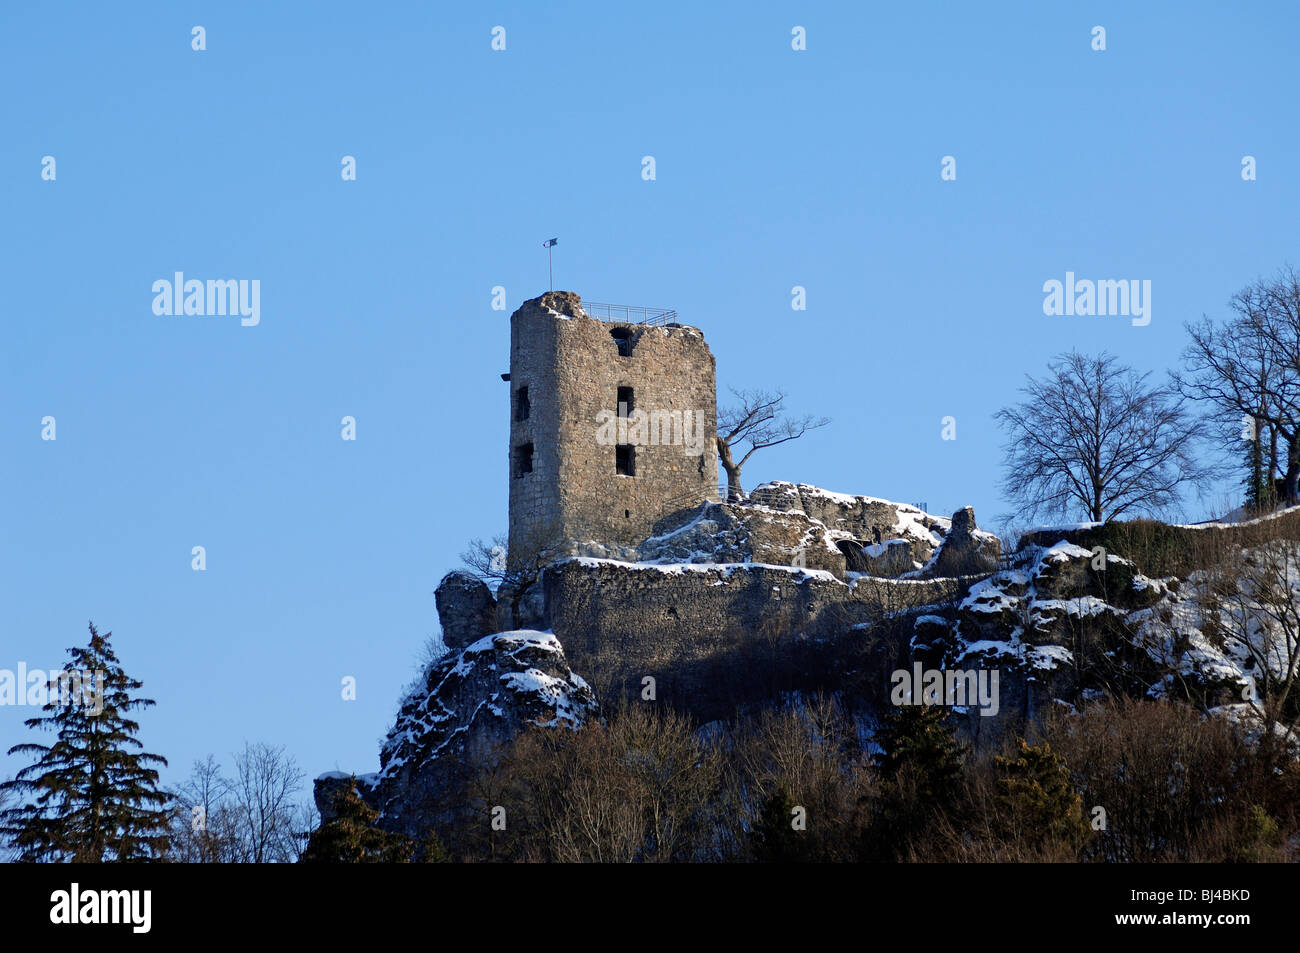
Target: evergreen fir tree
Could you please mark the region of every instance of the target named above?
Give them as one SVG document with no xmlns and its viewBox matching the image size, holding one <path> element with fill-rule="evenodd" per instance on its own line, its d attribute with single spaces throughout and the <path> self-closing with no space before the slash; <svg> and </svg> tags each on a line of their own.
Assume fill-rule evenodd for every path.
<svg viewBox="0 0 1300 953">
<path fill-rule="evenodd" d="M 910 846 L 924 838 L 936 815 L 944 814 L 957 823 L 961 822 L 965 808 L 962 785 L 962 754 L 947 719 L 947 711 L 937 706 L 900 706 L 884 717 L 874 739 L 883 750 L 873 758 L 881 780 L 880 793 L 869 821 L 862 829 L 859 841 L 859 855 L 862 860 L 875 862 L 903 859 Z"/>
<path fill-rule="evenodd" d="M 428 831 L 423 843 L 424 849 L 421 860 L 425 863 L 452 863 L 452 857 L 448 849 L 434 832 Z"/>
<path fill-rule="evenodd" d="M 1237 863 L 1259 863 L 1274 860 L 1282 839 L 1279 832 L 1279 825 L 1263 808 L 1256 804 L 1251 806 L 1249 813 L 1242 823 L 1244 830 L 1230 857 L 1231 861 Z"/>
<path fill-rule="evenodd" d="M 335 817 L 312 833 L 309 844 L 301 859 L 305 863 L 402 863 L 411 861 L 414 850 L 410 838 L 399 834 L 390 834 L 377 827 L 378 812 L 363 801 L 352 784 L 338 792 L 334 799 Z"/>
<path fill-rule="evenodd" d="M 1035 842 L 1059 841 L 1077 847 L 1090 834 L 1090 828 L 1083 815 L 1082 799 L 1071 786 L 1068 768 L 1063 760 L 1045 743 L 1039 746 L 1029 746 L 1022 738 L 1018 758 L 996 757 L 994 763 L 998 771 L 998 816 L 1006 830 Z"/>
<path fill-rule="evenodd" d="M 802 862 L 811 860 L 810 845 L 806 832 L 795 830 L 792 825 L 795 805 L 790 793 L 782 785 L 767 798 L 751 833 L 751 848 L 755 859 L 761 862 L 778 863 Z"/>
<path fill-rule="evenodd" d="M 11 837 L 20 861 L 85 862 L 160 860 L 169 847 L 170 795 L 157 788 L 159 777 L 154 765 L 167 765 L 164 758 L 144 752 L 136 735 L 140 726 L 128 716 L 134 710 L 154 705 L 155 701 L 132 696 L 143 684 L 125 674 L 109 642 L 112 633 L 101 635 L 91 622 L 89 646 L 68 649 L 71 661 L 66 671 L 81 677 L 81 692 L 68 691 L 73 682 L 51 676 L 45 714 L 25 721 L 26 727 L 57 731 L 57 739 L 50 745 L 31 743 L 12 746 L 8 754 L 36 754 L 37 760 L 0 787 L 26 797 L 26 802 L 0 814 L 0 832 Z"/>
<path fill-rule="evenodd" d="M 946 710 L 938 706 L 926 705 L 900 706 L 885 717 L 874 741 L 884 749 L 873 758 L 884 782 L 896 781 L 901 771 L 906 768 L 915 778 L 919 786 L 917 792 L 922 800 L 939 805 L 949 804 L 958 796 L 961 784 L 961 750 L 948 723 Z"/>
</svg>

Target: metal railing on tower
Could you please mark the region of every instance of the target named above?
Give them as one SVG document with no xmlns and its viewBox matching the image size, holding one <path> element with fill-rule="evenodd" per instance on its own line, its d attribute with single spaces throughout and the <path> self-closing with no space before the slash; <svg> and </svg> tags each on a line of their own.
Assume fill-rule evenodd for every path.
<svg viewBox="0 0 1300 953">
<path fill-rule="evenodd" d="M 670 309 L 656 308 L 595 302 L 590 302 L 583 300 L 582 307 L 590 317 L 607 322 L 660 326 L 677 323 L 677 311 Z"/>
</svg>

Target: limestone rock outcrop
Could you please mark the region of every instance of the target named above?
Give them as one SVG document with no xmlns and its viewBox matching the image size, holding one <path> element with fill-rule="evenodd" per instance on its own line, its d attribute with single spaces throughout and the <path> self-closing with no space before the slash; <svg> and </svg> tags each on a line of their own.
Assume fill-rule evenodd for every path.
<svg viewBox="0 0 1300 953">
<path fill-rule="evenodd" d="M 953 577 L 988 573 L 996 569 L 1002 553 L 999 537 L 976 528 L 974 510 L 967 506 L 949 519 L 934 516 L 914 506 L 866 496 L 836 493 L 809 485 L 774 481 L 755 487 L 747 504 L 761 512 L 776 512 L 788 519 L 798 513 L 824 528 L 824 534 L 845 556 L 845 570 L 892 578 L 913 576 L 921 578 Z"/>
<path fill-rule="evenodd" d="M 667 533 L 647 539 L 638 549 L 636 561 L 654 563 L 757 563 L 829 571 L 843 579 L 847 560 L 823 524 L 799 510 L 777 511 L 759 506 L 725 503 L 705 503 L 689 522 Z"/>
<path fill-rule="evenodd" d="M 827 571 L 844 581 L 852 572 L 887 578 L 938 578 L 986 574 L 996 569 L 1002 552 L 999 537 L 978 529 L 970 506 L 959 511 L 950 519 L 934 516 L 916 507 L 876 498 L 835 493 L 812 486 L 777 481 L 759 485 L 744 502 L 707 502 L 664 521 L 655 534 L 633 547 L 590 541 L 570 543 L 561 548 L 562 554 L 640 563 L 752 563 Z M 514 625 L 530 625 L 544 616 L 539 605 L 526 612 L 513 611 Z M 498 614 L 498 625 L 509 621 Z"/>
<path fill-rule="evenodd" d="M 435 591 L 435 602 L 441 624 L 444 644 L 450 649 L 459 650 L 496 631 L 496 601 L 489 587 L 476 576 L 464 571 L 453 571 L 444 577 Z"/>
<path fill-rule="evenodd" d="M 380 752 L 381 771 L 357 780 L 363 799 L 380 811 L 383 828 L 421 839 L 431 822 L 450 823 L 465 806 L 453 795 L 475 767 L 490 763 L 500 748 L 526 729 L 575 729 L 599 711 L 595 694 L 585 680 L 570 669 L 559 641 L 550 633 L 524 630 L 493 634 L 445 656 L 430 666 L 418 686 L 407 696 Z M 317 803 L 322 812 L 329 809 L 328 796 L 348 779 L 340 774 L 318 778 Z"/>
<path fill-rule="evenodd" d="M 1002 719 L 1034 718 L 1054 702 L 1073 705 L 1096 695 L 1120 693 L 1132 697 L 1175 696 L 1206 707 L 1236 704 L 1253 676 L 1251 654 L 1241 642 L 1214 636 L 1216 605 L 1209 580 L 1198 573 L 1185 580 L 1147 578 L 1127 559 L 1060 540 L 1049 546 L 1028 545 L 1018 553 L 1017 565 L 974 584 L 950 618 L 928 615 L 917 618 L 911 646 L 912 657 L 934 667 L 959 670 L 996 669 L 1001 673 Z M 998 727 L 973 714 L 969 724 L 974 733 Z"/>
<path fill-rule="evenodd" d="M 997 569 L 1001 555 L 1001 544 L 997 536 L 977 530 L 973 508 L 967 506 L 953 514 L 949 528 L 927 571 L 932 576 L 957 576 L 991 572 Z"/>
</svg>

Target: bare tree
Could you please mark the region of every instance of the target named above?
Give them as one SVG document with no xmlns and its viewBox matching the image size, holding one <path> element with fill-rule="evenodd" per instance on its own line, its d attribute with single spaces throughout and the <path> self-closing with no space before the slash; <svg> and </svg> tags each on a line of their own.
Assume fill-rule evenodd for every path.
<svg viewBox="0 0 1300 953">
<path fill-rule="evenodd" d="M 796 804 L 805 808 L 811 821 L 806 832 L 808 856 L 823 861 L 842 861 L 854 859 L 865 818 L 861 813 L 876 793 L 876 775 L 858 737 L 856 724 L 839 701 L 819 693 L 813 696 L 793 696 L 787 704 L 738 717 L 728 755 L 727 787 L 731 790 L 736 840 L 748 854 L 752 847 L 754 830 L 761 822 L 765 805 L 781 790 L 787 791 Z"/>
<path fill-rule="evenodd" d="M 1216 613 L 1222 632 L 1243 647 L 1250 660 L 1251 683 L 1243 695 L 1263 729 L 1259 743 L 1266 754 L 1279 755 L 1285 752 L 1278 736 L 1285 735 L 1295 742 L 1296 706 L 1293 694 L 1300 671 L 1300 544 L 1289 540 L 1275 540 L 1254 548 L 1241 550 L 1214 573 Z"/>
<path fill-rule="evenodd" d="M 1286 500 L 1300 503 L 1300 274 L 1288 266 L 1272 279 L 1260 279 L 1234 295 L 1229 304 L 1232 316 L 1219 326 L 1207 318 L 1187 327 L 1192 342 L 1184 353 L 1185 371 L 1174 376 L 1176 385 L 1183 396 L 1210 404 L 1227 440 L 1237 442 L 1244 436 L 1256 442 L 1251 454 L 1252 477 L 1258 497 L 1270 495 L 1274 472 L 1284 473 Z M 1279 460 L 1278 438 L 1286 441 L 1286 460 Z M 1249 430 L 1242 433 L 1243 417 Z"/>
<path fill-rule="evenodd" d="M 1204 423 L 1191 417 L 1168 388 L 1147 386 L 1147 376 L 1117 363 L 1113 355 L 1088 356 L 1073 351 L 1055 358 L 1045 379 L 1028 378 L 1021 404 L 1001 409 L 995 416 L 1010 436 L 1006 446 L 1004 490 L 1015 503 L 1017 516 L 1033 518 L 1041 514 L 1065 517 L 1081 512 L 1094 521 L 1109 521 L 1130 512 L 1153 513 L 1176 502 L 1184 485 L 1203 485 L 1216 471 L 1193 456 L 1193 444 L 1205 435 Z"/>
<path fill-rule="evenodd" d="M 195 761 L 190 777 L 177 792 L 178 809 L 172 846 L 174 859 L 180 862 L 203 863 L 232 863 L 238 859 L 238 817 L 232 802 L 232 784 L 223 774 L 215 758 L 210 753 L 204 761 Z"/>
<path fill-rule="evenodd" d="M 829 418 L 808 415 L 796 418 L 787 416 L 784 408 L 785 392 L 777 391 L 731 389 L 732 393 L 739 403 L 719 411 L 717 422 L 717 446 L 720 462 L 727 475 L 729 503 L 741 501 L 745 498 L 741 483 L 741 472 L 744 465 L 757 451 L 797 439 L 809 431 L 830 424 Z M 744 451 L 739 460 L 734 457 Z"/>
<path fill-rule="evenodd" d="M 508 545 L 507 536 L 497 534 L 489 544 L 478 537 L 470 541 L 467 550 L 459 555 L 467 571 L 482 580 L 492 589 L 500 602 L 509 605 L 513 624 L 522 624 L 521 604 L 534 584 L 538 582 L 546 568 L 564 557 L 566 553 L 561 544 L 536 544 L 529 546 L 519 545 L 515 547 L 513 560 L 507 564 Z"/>
<path fill-rule="evenodd" d="M 1112 822 L 1089 838 L 1084 857 L 1112 863 L 1143 863 L 1193 860 L 1214 823 L 1235 808 L 1248 763 L 1246 749 L 1225 720 L 1209 718 L 1193 707 L 1175 702 L 1118 698 L 1081 706 L 1077 713 L 1050 712 L 1045 725 L 1045 738 L 1068 766 L 1085 809 L 1100 804 Z"/>
<path fill-rule="evenodd" d="M 246 742 L 243 751 L 235 754 L 235 776 L 231 782 L 233 803 L 236 818 L 237 856 L 240 862 L 263 863 L 296 861 L 305 845 L 302 841 L 303 810 L 294 800 L 306 776 L 283 746 Z"/>
<path fill-rule="evenodd" d="M 577 731 L 530 730 L 518 737 L 500 764 L 507 768 L 501 777 L 487 777 L 497 772 L 491 765 L 480 769 L 481 780 L 474 785 L 473 799 L 480 804 L 514 803 L 519 824 L 511 824 L 513 840 L 500 842 L 501 857 L 554 862 L 653 862 L 698 861 L 714 857 L 712 841 L 719 818 L 722 760 L 718 746 L 699 734 L 691 718 L 634 702 L 608 712 L 606 725 L 590 722 Z"/>
<path fill-rule="evenodd" d="M 508 538 L 503 534 L 496 534 L 489 543 L 480 538 L 471 540 L 466 551 L 460 554 L 460 558 L 468 571 L 479 578 L 495 591 L 512 576 L 507 569 Z"/>
</svg>

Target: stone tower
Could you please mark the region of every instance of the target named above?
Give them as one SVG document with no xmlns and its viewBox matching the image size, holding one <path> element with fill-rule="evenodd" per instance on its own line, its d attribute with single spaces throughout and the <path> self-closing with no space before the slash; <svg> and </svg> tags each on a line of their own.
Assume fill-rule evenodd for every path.
<svg viewBox="0 0 1300 953">
<path fill-rule="evenodd" d="M 522 569 L 539 559 L 571 554 L 623 557 L 669 519 L 717 497 L 715 362 L 700 330 L 675 323 L 673 313 L 662 313 L 663 326 L 608 319 L 613 308 L 591 306 L 605 317 L 589 316 L 575 292 L 551 292 L 526 302 L 511 316 L 509 487 L 509 568 Z"/>
</svg>

